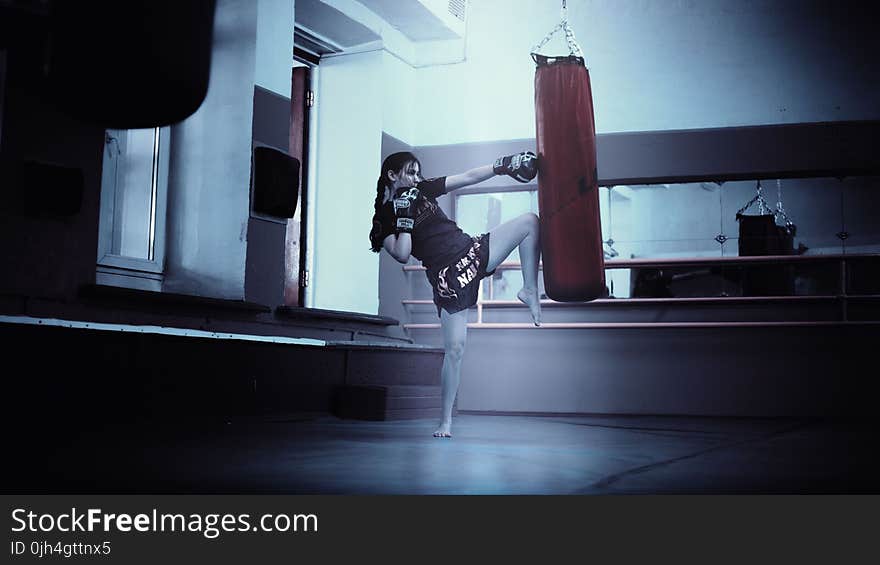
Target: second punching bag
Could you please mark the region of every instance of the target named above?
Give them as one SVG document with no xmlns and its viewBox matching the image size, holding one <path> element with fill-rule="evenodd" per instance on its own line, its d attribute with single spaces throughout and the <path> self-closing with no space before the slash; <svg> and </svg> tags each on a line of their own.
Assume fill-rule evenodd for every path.
<svg viewBox="0 0 880 565">
<path fill-rule="evenodd" d="M 589 73 L 581 56 L 547 57 L 532 53 L 537 66 L 535 77 L 535 96 L 537 147 L 539 161 L 538 194 L 541 222 L 541 234 L 545 288 L 548 297 L 556 301 L 590 301 L 606 293 L 598 194 L 595 124 Z"/>
</svg>

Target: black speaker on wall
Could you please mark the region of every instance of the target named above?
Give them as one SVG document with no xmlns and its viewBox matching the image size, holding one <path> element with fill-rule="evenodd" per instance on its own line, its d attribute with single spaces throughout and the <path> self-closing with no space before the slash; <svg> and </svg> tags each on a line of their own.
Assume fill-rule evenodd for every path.
<svg viewBox="0 0 880 565">
<path fill-rule="evenodd" d="M 273 148 L 263 146 L 254 148 L 253 181 L 253 212 L 283 218 L 291 218 L 295 214 L 299 193 L 300 161 L 286 153 Z"/>
</svg>

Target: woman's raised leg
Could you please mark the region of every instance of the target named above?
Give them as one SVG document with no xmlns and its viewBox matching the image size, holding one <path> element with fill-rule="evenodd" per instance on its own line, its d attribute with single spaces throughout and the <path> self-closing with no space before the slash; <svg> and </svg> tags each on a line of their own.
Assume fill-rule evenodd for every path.
<svg viewBox="0 0 880 565">
<path fill-rule="evenodd" d="M 463 310 L 454 314 L 450 314 L 441 309 L 441 323 L 444 340 L 444 358 L 441 372 L 442 386 L 442 415 L 440 425 L 433 435 L 437 437 L 451 437 L 452 410 L 460 381 L 461 366 L 466 344 L 468 310 Z"/>
<path fill-rule="evenodd" d="M 497 268 L 518 245 L 523 279 L 523 287 L 516 296 L 529 307 L 535 326 L 540 325 L 541 312 L 540 299 L 538 292 L 538 268 L 540 257 L 540 233 L 538 216 L 533 213 L 526 213 L 505 223 L 490 231 L 490 252 L 488 264 L 486 270 L 490 272 Z"/>
</svg>

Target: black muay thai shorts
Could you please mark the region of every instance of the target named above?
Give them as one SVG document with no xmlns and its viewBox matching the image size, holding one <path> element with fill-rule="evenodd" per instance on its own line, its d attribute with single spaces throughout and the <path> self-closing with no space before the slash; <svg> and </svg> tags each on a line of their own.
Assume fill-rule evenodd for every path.
<svg viewBox="0 0 880 565">
<path fill-rule="evenodd" d="M 467 309 L 476 304 L 478 297 L 480 280 L 495 273 L 485 271 L 489 258 L 489 233 L 472 238 L 472 245 L 447 265 L 427 271 L 427 278 L 433 289 L 433 300 L 436 305 L 439 317 L 442 308 L 451 314 Z"/>
</svg>

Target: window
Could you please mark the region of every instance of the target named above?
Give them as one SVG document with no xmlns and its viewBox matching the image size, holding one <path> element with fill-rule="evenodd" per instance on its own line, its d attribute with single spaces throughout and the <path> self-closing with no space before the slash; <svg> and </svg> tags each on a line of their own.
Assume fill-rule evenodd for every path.
<svg viewBox="0 0 880 565">
<path fill-rule="evenodd" d="M 106 131 L 103 162 L 97 271 L 96 283 L 150 290 L 161 290 L 165 245 L 165 225 L 168 177 L 170 127 Z"/>
</svg>

